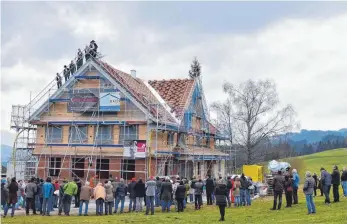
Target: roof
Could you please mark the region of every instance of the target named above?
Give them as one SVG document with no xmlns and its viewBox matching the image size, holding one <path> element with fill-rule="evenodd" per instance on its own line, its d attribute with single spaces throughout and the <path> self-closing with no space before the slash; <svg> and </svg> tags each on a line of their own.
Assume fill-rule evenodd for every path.
<svg viewBox="0 0 347 224">
<path fill-rule="evenodd" d="M 143 80 L 131 76 L 131 75 L 121 71 L 102 61 L 98 60 L 98 61 L 106 70 L 110 75 L 113 78 L 118 82 L 125 88 L 134 96 L 136 100 L 149 110 L 153 117 L 157 117 L 157 107 L 158 109 L 158 116 L 160 121 L 165 122 L 173 123 L 178 124 L 176 119 L 170 112 L 169 114 L 165 107 L 152 92 L 146 85 Z"/>
<path fill-rule="evenodd" d="M 168 80 L 152 80 L 148 82 L 160 95 L 169 105 L 178 118 L 182 118 L 185 109 L 190 98 L 190 96 L 194 88 L 194 79 L 172 79 Z"/>
</svg>

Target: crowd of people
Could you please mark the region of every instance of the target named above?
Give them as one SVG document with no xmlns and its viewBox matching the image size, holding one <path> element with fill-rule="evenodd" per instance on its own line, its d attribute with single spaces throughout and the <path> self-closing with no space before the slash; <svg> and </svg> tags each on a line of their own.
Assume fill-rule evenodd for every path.
<svg viewBox="0 0 347 224">
<path fill-rule="evenodd" d="M 1 202 L 4 209 L 4 217 L 7 216 L 9 208 L 12 208 L 11 215 L 12 217 L 21 204 L 28 216 L 30 208 L 36 215 L 49 216 L 56 207 L 58 210 L 58 215 L 64 214 L 69 217 L 72 202 L 74 198 L 76 208 L 79 208 L 78 213 L 80 215 L 88 216 L 88 209 L 90 200 L 94 198 L 96 206 L 96 215 L 110 215 L 113 213 L 124 213 L 125 197 L 129 195 L 129 212 L 143 212 L 143 203 L 146 207 L 145 212 L 146 215 L 154 215 L 154 207 L 161 207 L 162 212 L 170 212 L 173 204 L 176 212 L 183 212 L 186 207 L 187 203 L 193 203 L 198 211 L 203 205 L 202 195 L 206 194 L 207 201 L 207 205 L 212 205 L 215 203 L 220 207 L 221 215 L 221 220 L 224 220 L 225 206 L 231 207 L 230 191 L 234 192 L 235 200 L 235 207 L 240 206 L 246 206 L 251 204 L 250 194 L 253 186 L 251 179 L 247 178 L 242 174 L 240 177 L 236 176 L 234 178 L 228 177 L 226 181 L 221 177 L 217 180 L 209 175 L 206 179 L 196 178 L 189 179 L 176 177 L 172 179 L 168 178 L 150 177 L 148 181 L 144 183 L 142 179 L 137 180 L 134 178 L 126 185 L 124 178 L 118 181 L 114 180 L 112 176 L 103 183 L 99 183 L 93 188 L 89 182 L 85 182 L 83 186 L 79 178 L 69 182 L 64 179 L 61 184 L 57 180 L 53 181 L 49 176 L 46 180 L 35 178 L 30 179 L 28 183 L 25 183 L 21 180 L 17 182 L 15 177 L 10 180 L 3 179 L 1 185 Z"/>
<path fill-rule="evenodd" d="M 320 189 L 321 196 L 325 195 L 325 204 L 331 205 L 330 194 L 331 186 L 333 189 L 334 204 L 340 201 L 339 188 L 340 184 L 342 185 L 344 197 L 347 197 L 347 169 L 345 166 L 341 174 L 336 165 L 335 165 L 331 174 L 327 172 L 325 168 L 320 168 L 320 176 L 313 172 L 313 176 L 309 170 L 305 174 L 305 179 L 303 187 L 303 191 L 305 195 L 306 199 L 306 203 L 309 215 L 316 213 L 316 209 L 315 204 L 313 198 L 317 196 L 317 189 Z M 281 170 L 277 173 L 273 180 L 273 184 L 272 185 L 274 198 L 272 210 L 281 209 L 282 201 L 282 195 L 284 191 L 286 198 L 286 208 L 292 207 L 292 204 L 298 204 L 298 190 L 300 182 L 300 179 L 296 169 L 293 169 L 291 174 L 289 173 L 282 175 Z"/>
<path fill-rule="evenodd" d="M 200 177 L 191 179 L 176 177 L 168 178 L 150 177 L 145 183 L 141 178 L 137 180 L 133 177 L 128 184 L 124 179 L 116 180 L 110 175 L 109 179 L 95 185 L 87 181 L 84 184 L 77 178 L 72 181 L 63 180 L 60 184 L 58 180 L 53 181 L 49 176 L 46 180 L 31 178 L 27 184 L 21 180 L 17 182 L 15 177 L 10 180 L 2 179 L 1 184 L 1 204 L 4 210 L 3 218 L 7 216 L 10 207 L 12 218 L 21 204 L 28 216 L 30 208 L 36 214 L 47 216 L 57 207 L 59 216 L 63 214 L 69 216 L 72 203 L 74 198 L 75 208 L 79 208 L 78 215 L 88 216 L 89 202 L 94 199 L 98 216 L 124 212 L 125 196 L 129 196 L 128 212 L 143 212 L 145 204 L 145 215 L 154 215 L 154 207 L 161 207 L 162 212 L 170 212 L 172 205 L 176 212 L 184 212 L 187 203 L 193 203 L 196 210 L 202 209 L 203 203 L 202 196 L 206 194 L 207 206 L 215 204 L 219 207 L 220 221 L 224 221 L 226 208 L 231 207 L 233 201 L 235 207 L 244 206 L 250 206 L 252 202 L 251 198 L 257 191 L 256 186 L 248 176 L 242 175 L 224 178 L 220 176 L 216 179 L 208 175 L 205 180 Z M 334 166 L 333 173 L 329 173 L 322 167 L 320 176 L 307 171 L 303 189 L 306 196 L 306 202 L 309 214 L 316 213 L 314 198 L 318 188 L 325 195 L 325 203 L 330 204 L 330 188 L 333 187 L 334 202 L 339 202 L 339 195 L 338 190 L 341 180 L 345 197 L 347 197 L 347 170 L 345 166 L 341 176 L 337 166 Z M 292 207 L 292 204 L 298 204 L 298 192 L 300 180 L 297 170 L 293 168 L 292 172 L 284 175 L 279 170 L 273 180 L 274 201 L 272 210 L 281 209 L 283 191 L 286 198 L 286 208 Z"/>
<path fill-rule="evenodd" d="M 85 61 L 88 61 L 89 58 L 95 58 L 97 55 L 98 46 L 94 40 L 92 40 L 88 46 L 87 44 L 84 50 L 84 55 L 80 48 L 78 50 L 76 59 L 71 61 L 69 65 L 64 65 L 63 74 L 65 82 L 70 78 L 70 74 L 72 76 L 83 64 L 83 54 L 85 58 Z M 61 76 L 58 72 L 56 75 L 56 79 L 58 90 L 62 85 L 62 78 Z"/>
</svg>

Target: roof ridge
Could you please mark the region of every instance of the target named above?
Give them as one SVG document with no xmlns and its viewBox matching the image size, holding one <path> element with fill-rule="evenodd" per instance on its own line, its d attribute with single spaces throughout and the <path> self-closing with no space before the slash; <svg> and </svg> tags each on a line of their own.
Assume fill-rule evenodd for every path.
<svg viewBox="0 0 347 224">
<path fill-rule="evenodd" d="M 189 80 L 194 81 L 194 79 L 186 78 L 179 79 L 175 78 L 177 79 L 159 79 L 161 80 L 156 79 L 152 80 L 148 80 L 148 82 L 161 82 L 176 81 L 187 81 Z"/>
</svg>

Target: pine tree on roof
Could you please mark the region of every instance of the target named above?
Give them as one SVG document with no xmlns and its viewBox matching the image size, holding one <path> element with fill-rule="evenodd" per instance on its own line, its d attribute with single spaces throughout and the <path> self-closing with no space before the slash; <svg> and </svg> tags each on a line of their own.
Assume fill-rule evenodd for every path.
<svg viewBox="0 0 347 224">
<path fill-rule="evenodd" d="M 201 73 L 201 67 L 199 62 L 196 57 L 195 57 L 191 65 L 191 70 L 190 68 L 189 74 L 190 78 L 194 79 L 195 78 L 200 77 Z"/>
</svg>

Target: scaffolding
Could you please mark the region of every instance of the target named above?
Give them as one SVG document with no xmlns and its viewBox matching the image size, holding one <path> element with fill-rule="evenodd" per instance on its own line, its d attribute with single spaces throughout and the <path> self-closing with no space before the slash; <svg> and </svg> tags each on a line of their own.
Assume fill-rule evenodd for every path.
<svg viewBox="0 0 347 224">
<path fill-rule="evenodd" d="M 17 133 L 17 137 L 14 143 L 12 161 L 14 171 L 12 176 L 22 179 L 27 179 L 35 175 L 41 178 L 50 176 L 55 179 L 72 178 L 79 178 L 83 181 L 91 180 L 95 181 L 109 178 L 110 174 L 129 180 L 136 176 L 146 179 L 150 176 L 164 176 L 179 175 L 188 177 L 195 173 L 193 170 L 197 164 L 203 163 L 203 172 L 211 169 L 212 162 L 205 163 L 205 149 L 209 148 L 210 143 L 209 139 L 213 137 L 209 130 L 209 123 L 201 83 L 201 79 L 195 80 L 196 85 L 188 111 L 188 115 L 184 114 L 184 120 L 169 121 L 172 115 L 158 96 L 150 97 L 141 96 L 146 103 L 145 112 L 138 108 L 132 99 L 139 100 L 140 96 L 126 89 L 124 94 L 119 89 L 123 83 L 106 79 L 101 74 L 110 72 L 110 67 L 100 59 L 100 54 L 95 58 L 91 57 L 58 89 L 54 79 L 26 105 L 22 106 L 17 105 L 12 107 L 11 126 Z M 104 111 L 100 109 L 99 101 L 101 94 L 110 90 L 118 90 L 120 109 L 116 112 Z M 195 125 L 195 130 L 191 129 L 193 111 L 200 111 L 193 116 L 200 117 L 200 123 Z M 201 156 L 201 151 L 196 155 L 195 148 L 201 149 L 203 139 L 206 143 Z M 139 145 L 145 146 L 145 152 L 137 152 Z M 190 140 L 189 136 L 193 136 L 194 144 L 188 144 Z M 96 65 L 103 71 L 97 70 Z M 176 134 L 177 141 L 173 140 Z M 199 104 L 199 108 L 194 108 Z"/>
</svg>

